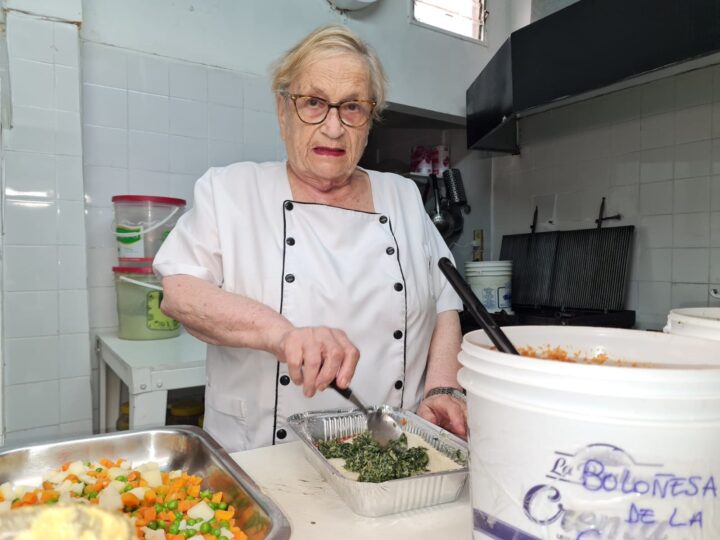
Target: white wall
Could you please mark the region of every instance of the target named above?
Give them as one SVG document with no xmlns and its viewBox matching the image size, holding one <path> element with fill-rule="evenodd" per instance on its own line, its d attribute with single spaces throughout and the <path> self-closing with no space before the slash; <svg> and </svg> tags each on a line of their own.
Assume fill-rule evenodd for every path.
<svg viewBox="0 0 720 540">
<path fill-rule="evenodd" d="M 11 12 L 7 15 L 7 33 L 13 114 L 13 126 L 3 126 L 4 217 L 3 306 L 4 389 L 6 444 L 13 444 L 91 432 L 90 385 L 90 351 L 86 278 L 83 185 L 81 161 L 78 31 L 77 25 Z"/>
<path fill-rule="evenodd" d="M 520 121 L 520 155 L 493 158 L 493 221 L 494 251 L 498 252 L 503 234 L 527 232 L 534 206 L 538 205 L 541 230 L 584 228 L 594 227 L 602 196 L 607 197 L 606 216 L 620 212 L 624 220 L 607 224 L 632 224 L 637 227 L 627 309 L 636 310 L 639 327 L 657 329 L 663 326 L 669 309 L 676 307 L 718 305 L 717 301 L 709 297 L 709 286 L 720 284 L 720 66 L 712 66 L 621 91 L 526 118 Z"/>
<path fill-rule="evenodd" d="M 450 36 L 409 22 L 411 0 L 381 0 L 377 5 L 344 17 L 332 10 L 326 0 L 207 0 L 200 2 L 189 0 L 125 0 L 86 0 L 84 4 L 82 37 L 87 40 L 257 75 L 266 75 L 270 64 L 308 32 L 320 25 L 345 21 L 375 48 L 386 68 L 390 81 L 390 101 L 429 110 L 465 116 L 465 91 L 508 35 L 508 1 L 496 0 L 491 2 L 487 46 Z"/>
</svg>

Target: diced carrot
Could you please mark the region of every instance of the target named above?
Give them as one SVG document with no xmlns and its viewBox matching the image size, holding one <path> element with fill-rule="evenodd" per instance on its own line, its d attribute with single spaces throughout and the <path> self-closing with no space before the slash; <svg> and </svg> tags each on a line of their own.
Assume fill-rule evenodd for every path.
<svg viewBox="0 0 720 540">
<path fill-rule="evenodd" d="M 70 474 L 66 476 L 66 480 L 68 480 L 72 482 L 78 482 L 79 478 L 74 474 Z"/>
<path fill-rule="evenodd" d="M 129 507 L 135 507 L 140 505 L 140 502 L 137 496 L 129 492 L 121 494 L 121 499 L 124 506 Z"/>
<path fill-rule="evenodd" d="M 213 495 L 211 501 L 215 503 L 217 503 L 221 502 L 223 497 L 223 493 L 219 491 L 214 494 Z"/>
<path fill-rule="evenodd" d="M 156 510 L 154 506 L 149 506 L 144 509 L 144 517 L 147 522 L 154 521 L 157 519 L 157 514 Z"/>
<path fill-rule="evenodd" d="M 158 513 L 158 518 L 163 520 L 173 522 L 175 519 L 175 514 L 169 511 L 166 511 Z"/>
<path fill-rule="evenodd" d="M 143 527 L 147 525 L 147 521 L 143 519 L 137 517 L 135 523 L 136 527 Z"/>
<path fill-rule="evenodd" d="M 196 504 L 194 501 L 192 501 L 182 500 L 182 501 L 178 503 L 178 510 L 182 512 L 186 512 Z"/>
<path fill-rule="evenodd" d="M 25 493 L 21 499 L 21 502 L 25 504 L 31 504 L 29 505 L 35 504 L 38 502 L 37 493 L 34 491 L 30 492 Z"/>
<path fill-rule="evenodd" d="M 216 510 L 215 513 L 215 518 L 219 521 L 228 520 L 232 518 L 232 513 L 226 510 Z"/>
<path fill-rule="evenodd" d="M 44 481 L 42 484 L 43 489 L 46 490 L 53 489 L 53 487 L 54 487 L 52 483 L 48 481 Z"/>
<path fill-rule="evenodd" d="M 199 497 L 200 491 L 200 486 L 196 484 L 188 488 L 187 492 L 189 496 L 195 497 L 195 498 Z"/>
<path fill-rule="evenodd" d="M 68 469 L 71 464 L 71 462 L 66 462 L 62 464 L 61 469 L 63 472 L 68 470 Z"/>
<path fill-rule="evenodd" d="M 47 502 L 52 500 L 56 500 L 59 498 L 59 494 L 56 490 L 47 489 L 42 492 L 41 499 L 42 503 L 47 503 Z"/>
<path fill-rule="evenodd" d="M 111 461 L 106 458 L 102 458 L 100 461 L 100 463 L 103 467 L 107 468 L 111 468 L 115 466 L 115 464 Z"/>
<path fill-rule="evenodd" d="M 152 505 L 156 503 L 157 499 L 157 495 L 155 491 L 151 489 L 149 489 L 145 491 L 144 496 L 144 500 L 145 504 Z"/>
<path fill-rule="evenodd" d="M 139 476 L 139 473 L 136 471 L 132 471 L 127 477 L 129 482 L 136 480 Z"/>
<path fill-rule="evenodd" d="M 247 535 L 241 530 L 236 530 L 238 531 L 234 531 L 233 538 L 232 540 L 247 540 Z"/>
</svg>

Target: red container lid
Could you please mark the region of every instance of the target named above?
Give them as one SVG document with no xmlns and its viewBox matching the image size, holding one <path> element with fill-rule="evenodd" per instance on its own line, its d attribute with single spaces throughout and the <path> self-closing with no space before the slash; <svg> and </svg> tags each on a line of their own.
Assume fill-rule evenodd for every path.
<svg viewBox="0 0 720 540">
<path fill-rule="evenodd" d="M 158 196 L 138 195 L 116 195 L 112 197 L 112 203 L 121 202 L 149 202 L 161 204 L 165 204 L 179 206 L 186 206 L 186 200 L 178 198 Z"/>
<path fill-rule="evenodd" d="M 125 273 L 146 274 L 154 274 L 152 267 L 122 267 L 114 266 L 112 268 L 113 272 L 118 273 Z"/>
</svg>

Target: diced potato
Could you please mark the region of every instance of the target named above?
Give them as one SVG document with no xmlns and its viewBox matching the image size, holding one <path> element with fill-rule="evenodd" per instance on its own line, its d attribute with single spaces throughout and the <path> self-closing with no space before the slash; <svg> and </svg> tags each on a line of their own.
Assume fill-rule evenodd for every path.
<svg viewBox="0 0 720 540">
<path fill-rule="evenodd" d="M 214 512 L 204 500 L 194 506 L 190 508 L 187 512 L 188 516 L 193 519 L 201 519 L 204 521 L 212 520 L 214 516 Z"/>
<path fill-rule="evenodd" d="M 82 461 L 75 461 L 70 464 L 67 471 L 68 474 L 73 474 L 79 477 L 81 475 L 87 472 L 88 468 L 84 465 Z"/>
<path fill-rule="evenodd" d="M 158 487 L 162 485 L 162 479 L 161 474 L 159 469 L 154 469 L 152 470 L 148 470 L 141 473 L 143 479 L 145 479 L 150 487 Z"/>
</svg>

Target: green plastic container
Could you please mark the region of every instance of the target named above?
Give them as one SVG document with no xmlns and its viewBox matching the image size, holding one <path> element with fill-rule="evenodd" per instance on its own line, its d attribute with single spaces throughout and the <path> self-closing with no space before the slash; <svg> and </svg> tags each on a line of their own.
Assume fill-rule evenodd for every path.
<svg viewBox="0 0 720 540">
<path fill-rule="evenodd" d="M 137 340 L 152 340 L 176 337 L 180 334 L 180 323 L 162 313 L 160 306 L 162 299 L 162 288 L 151 267 L 113 267 L 115 278 L 119 327 L 119 335 L 120 339 Z"/>
</svg>

